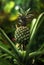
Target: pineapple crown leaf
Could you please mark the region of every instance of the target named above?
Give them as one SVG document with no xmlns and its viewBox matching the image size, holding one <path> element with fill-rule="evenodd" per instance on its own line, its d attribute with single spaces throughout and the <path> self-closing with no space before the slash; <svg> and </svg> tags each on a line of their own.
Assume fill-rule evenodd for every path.
<svg viewBox="0 0 44 65">
<path fill-rule="evenodd" d="M 29 12 L 31 8 L 30 8 L 25 11 L 25 15 L 27 15 Z"/>
<path fill-rule="evenodd" d="M 30 9 L 29 7 L 26 11 L 24 9 L 20 8 L 19 16 L 20 15 L 24 15 L 25 16 L 29 13 Z"/>
<path fill-rule="evenodd" d="M 30 12 L 30 10 L 32 8 L 28 8 L 27 10 L 25 10 L 21 8 L 20 7 L 20 12 L 18 13 L 19 15 L 19 17 L 22 21 L 22 17 L 25 17 L 25 19 L 30 18 L 35 16 Z"/>
</svg>

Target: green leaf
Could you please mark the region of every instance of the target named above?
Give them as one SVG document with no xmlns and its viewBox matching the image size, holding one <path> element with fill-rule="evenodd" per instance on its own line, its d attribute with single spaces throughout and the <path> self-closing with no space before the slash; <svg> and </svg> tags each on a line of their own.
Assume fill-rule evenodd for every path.
<svg viewBox="0 0 44 65">
<path fill-rule="evenodd" d="M 6 48 L 8 47 L 1 43 L 3 42 L 0 42 L 0 43 L 0 49 L 4 50 L 6 53 L 14 57 L 14 54 L 10 51 Z"/>
<path fill-rule="evenodd" d="M 32 40 L 31 37 L 32 39 L 35 35 L 36 32 L 37 34 L 38 28 L 41 26 L 39 25 L 43 22 L 42 19 L 43 21 L 44 12 L 42 13 L 41 13 L 36 22 L 31 35 L 30 40 Z"/>
<path fill-rule="evenodd" d="M 36 22 L 36 18 L 35 17 L 32 21 L 31 25 L 30 34 L 32 33 L 34 27 Z"/>
<path fill-rule="evenodd" d="M 0 28 L 0 31 L 1 33 L 6 39 L 11 46 L 14 51 L 14 52 L 17 57 L 17 59 L 20 59 L 18 60 L 22 59 L 22 55 L 20 54 L 18 50 L 15 46 L 14 44 L 9 38 L 4 31 Z M 0 48 L 8 52 L 9 54 L 9 51 L 3 47 L 1 45 Z M 10 53 L 11 55 L 11 52 Z"/>
<path fill-rule="evenodd" d="M 30 53 L 31 51 L 30 47 L 31 49 L 33 45 L 33 50 L 34 48 L 33 44 L 34 45 L 36 45 L 36 43 L 35 41 L 34 43 L 37 32 L 39 29 L 43 21 L 44 17 L 44 12 L 42 13 L 41 13 L 36 21 L 36 22 L 34 26 L 33 30 L 31 34 L 29 44 L 27 46 L 27 52 L 28 50 L 27 55 L 29 51 Z"/>
<path fill-rule="evenodd" d="M 30 8 L 25 11 L 25 15 L 27 15 L 29 13 L 30 9 Z"/>
<path fill-rule="evenodd" d="M 20 10 L 21 15 L 25 15 L 25 12 L 21 7 Z"/>
<path fill-rule="evenodd" d="M 42 13 L 41 13 L 36 21 L 36 22 L 32 31 L 30 38 L 29 44 L 27 45 L 26 56 L 25 55 L 26 63 L 28 58 L 29 53 L 35 51 L 39 48 L 41 47 L 37 47 L 37 42 L 36 44 L 35 38 L 40 27 L 43 22 L 44 18 L 44 12 Z"/>
<path fill-rule="evenodd" d="M 31 53 L 29 53 L 29 57 L 33 57 L 38 56 L 44 54 L 44 50 L 40 51 L 36 51 Z"/>
</svg>

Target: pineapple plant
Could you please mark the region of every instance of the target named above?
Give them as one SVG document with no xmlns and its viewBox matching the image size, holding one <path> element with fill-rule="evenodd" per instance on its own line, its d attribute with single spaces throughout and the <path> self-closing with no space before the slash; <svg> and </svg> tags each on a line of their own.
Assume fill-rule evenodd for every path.
<svg viewBox="0 0 44 65">
<path fill-rule="evenodd" d="M 19 14 L 20 16 L 16 25 L 16 30 L 14 36 L 16 38 L 16 42 L 14 44 L 12 41 L 6 33 L 4 29 L 3 28 L 2 29 L 0 25 L 0 65 L 44 65 L 44 21 L 43 23 L 44 19 L 44 12 L 40 14 L 38 18 L 37 19 L 35 15 L 35 19 L 32 20 L 31 24 L 31 28 L 30 28 L 27 26 L 28 22 L 27 23 L 28 13 L 30 9 L 29 9 L 25 12 L 21 9 L 20 13 Z M 23 51 L 20 47 L 20 49 L 17 48 L 15 44 L 16 44 L 17 41 L 20 45 L 24 46 Z M 4 44 L 3 44 L 6 39 L 7 43 L 6 45 Z M 31 15 L 29 17 L 34 15 L 30 14 L 32 15 L 28 14 Z M 5 11 L 7 10 L 5 9 L 4 9 Z M 4 1 L 6 0 L 2 0 Z M 27 32 L 28 30 L 28 34 Z"/>
<path fill-rule="evenodd" d="M 15 35 L 14 35 L 17 43 L 20 43 L 18 44 L 23 45 L 23 49 L 27 43 L 28 43 L 30 35 L 30 30 L 28 26 L 26 25 L 28 25 L 28 21 L 27 20 L 30 9 L 29 7 L 29 9 L 25 11 L 21 8 L 20 9 L 18 21 L 16 24 L 16 28 Z M 31 14 L 29 15 L 30 19 L 33 15 Z"/>
<path fill-rule="evenodd" d="M 37 20 L 36 18 L 36 20 L 31 23 L 33 23 L 30 30 L 30 34 L 31 34 L 29 39 L 29 43 L 25 46 L 28 47 L 24 50 L 20 50 L 22 49 L 18 50 L 15 45 L 6 34 L 3 29 L 0 28 L 0 33 L 5 37 L 5 41 L 6 39 L 8 43 L 12 50 L 8 49 L 8 47 L 7 47 L 3 44 L 2 43 L 1 39 L 0 42 L 0 52 L 1 52 L 2 49 L 4 52 L 3 54 L 0 53 L 0 60 L 0 62 L 1 60 L 0 65 L 7 65 L 5 64 L 10 65 L 40 65 L 36 62 L 42 62 L 42 65 L 44 65 L 43 62 L 44 64 L 44 58 L 40 58 L 41 55 L 44 55 L 44 40 L 41 45 L 41 47 L 40 44 L 36 44 L 38 41 L 38 40 L 35 42 L 36 37 L 37 33 L 40 29 L 41 27 L 42 29 L 42 25 L 41 24 L 43 23 L 44 17 L 44 12 L 41 14 L 40 15 L 38 18 Z M 36 46 L 38 45 L 39 45 L 39 47 Z M 37 49 L 35 48 L 36 47 L 37 47 Z M 42 35 L 42 34 L 41 33 L 41 35 Z M 12 63 L 11 64 L 11 62 L 12 62 Z"/>
</svg>

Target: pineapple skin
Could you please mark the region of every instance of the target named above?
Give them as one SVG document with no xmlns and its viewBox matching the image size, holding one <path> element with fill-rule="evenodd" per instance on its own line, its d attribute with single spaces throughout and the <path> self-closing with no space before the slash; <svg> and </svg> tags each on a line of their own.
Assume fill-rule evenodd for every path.
<svg viewBox="0 0 44 65">
<path fill-rule="evenodd" d="M 30 36 L 30 32 L 28 27 L 26 26 L 21 26 L 17 28 L 15 32 L 15 36 L 14 34 L 17 44 L 18 43 L 24 44 L 25 42 L 25 44 L 29 42 L 28 41 Z"/>
</svg>

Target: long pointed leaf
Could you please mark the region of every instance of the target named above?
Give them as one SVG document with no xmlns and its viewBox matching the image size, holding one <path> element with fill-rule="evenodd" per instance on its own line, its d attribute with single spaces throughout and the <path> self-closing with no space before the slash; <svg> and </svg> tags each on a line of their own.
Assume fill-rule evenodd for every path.
<svg viewBox="0 0 44 65">
<path fill-rule="evenodd" d="M 36 34 L 40 26 L 40 23 L 41 25 L 43 21 L 40 21 L 44 19 L 42 19 L 44 15 L 44 11 L 42 14 L 41 13 L 37 20 L 33 30 L 31 35 L 30 38 L 29 44 L 26 46 L 28 47 L 27 50 L 28 51 L 27 54 L 31 51 L 28 50 L 30 49 L 30 45 L 32 44 Z"/>
<path fill-rule="evenodd" d="M 6 39 L 13 49 L 19 60 L 20 57 L 21 59 L 21 54 L 19 53 L 17 48 L 16 48 L 14 44 L 5 33 L 0 27 L 0 31 L 1 33 Z M 2 47 L 1 46 L 1 48 L 2 48 Z M 3 49 L 4 49 L 4 48 L 3 47 Z"/>
<path fill-rule="evenodd" d="M 12 52 L 8 50 L 7 46 L 5 46 L 0 40 L 0 51 L 2 49 L 4 51 L 8 54 L 14 57 L 16 56 L 12 53 Z"/>
<path fill-rule="evenodd" d="M 34 28 L 36 22 L 36 18 L 35 17 L 32 21 L 30 32 L 30 36 Z"/>
<path fill-rule="evenodd" d="M 44 50 L 40 51 L 38 51 L 30 53 L 29 56 L 29 57 L 33 57 L 44 54 Z"/>
<path fill-rule="evenodd" d="M 30 41 L 29 41 L 29 44 L 27 46 L 26 56 L 25 55 L 26 63 L 30 52 L 32 52 L 32 50 L 30 49 L 32 46 L 33 45 L 33 41 L 35 39 L 35 36 L 37 34 L 37 32 L 39 30 L 39 28 L 43 21 L 44 18 L 43 15 L 44 16 L 44 12 L 40 14 L 40 16 L 38 17 L 38 19 L 37 19 L 36 24 L 34 25 L 34 28 L 31 34 L 31 36 L 30 36 Z M 43 19 L 42 18 L 43 18 Z M 42 21 L 41 21 L 42 20 Z M 34 47 L 33 48 L 34 48 Z"/>
<path fill-rule="evenodd" d="M 3 47 L 1 45 L 0 48 L 6 52 L 10 55 L 14 57 L 14 56 L 10 51 Z"/>
<path fill-rule="evenodd" d="M 42 15 L 41 13 L 37 20 L 35 24 L 34 28 L 31 35 L 30 39 L 31 41 L 33 37 L 37 31 L 38 27 L 38 25 L 39 27 L 42 22 L 39 21 L 43 18 L 44 14 L 43 12 Z"/>
</svg>

